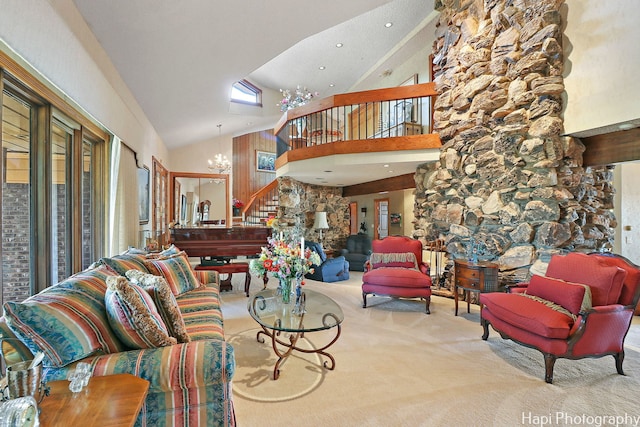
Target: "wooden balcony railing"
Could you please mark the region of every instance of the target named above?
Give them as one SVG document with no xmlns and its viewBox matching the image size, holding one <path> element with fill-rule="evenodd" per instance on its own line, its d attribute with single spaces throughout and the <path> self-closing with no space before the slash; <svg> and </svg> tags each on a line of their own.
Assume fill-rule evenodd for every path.
<svg viewBox="0 0 640 427">
<path fill-rule="evenodd" d="M 363 152 L 426 149 L 440 148 L 441 144 L 439 136 L 431 133 L 432 106 L 437 94 L 434 83 L 421 84 L 334 95 L 287 111 L 275 126 L 274 131 L 277 141 L 277 153 L 276 168 L 281 167 L 285 162 L 330 155 Z M 264 222 L 268 216 L 277 212 L 277 179 L 254 194 L 242 211 L 243 222 L 248 225 Z"/>
<path fill-rule="evenodd" d="M 418 139 L 423 143 L 423 148 L 435 148 L 440 146 L 440 141 L 437 135 L 425 136 L 430 134 L 432 105 L 436 95 L 434 82 L 414 85 L 334 95 L 287 111 L 274 128 L 278 143 L 278 156 L 290 150 L 340 142 L 371 140 L 381 140 L 389 138 Z"/>
</svg>

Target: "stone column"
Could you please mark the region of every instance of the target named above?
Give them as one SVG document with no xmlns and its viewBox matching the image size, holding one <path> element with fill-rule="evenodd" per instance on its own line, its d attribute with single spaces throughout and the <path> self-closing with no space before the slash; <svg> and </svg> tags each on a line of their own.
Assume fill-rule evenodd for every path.
<svg viewBox="0 0 640 427">
<path fill-rule="evenodd" d="M 416 174 L 415 237 L 427 242 L 443 236 L 451 259 L 466 257 L 466 249 L 472 239 L 481 249 L 480 259 L 499 262 L 501 284 L 525 280 L 532 267 L 545 270 L 537 264 L 547 262 L 551 255 L 563 251 L 592 251 L 611 245 L 615 220 L 612 211 L 612 171 L 610 167 L 586 168 L 582 165 L 583 144 L 577 139 L 563 136 L 563 66 L 561 0 L 442 0 L 435 2 L 441 13 L 434 45 L 434 79 L 439 95 L 435 103 L 434 126 L 443 143 L 439 163 L 420 167 Z"/>
</svg>

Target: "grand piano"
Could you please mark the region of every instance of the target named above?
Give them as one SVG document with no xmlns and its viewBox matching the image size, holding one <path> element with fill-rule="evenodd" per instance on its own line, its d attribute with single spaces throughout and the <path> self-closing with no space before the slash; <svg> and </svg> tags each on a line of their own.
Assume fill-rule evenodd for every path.
<svg viewBox="0 0 640 427">
<path fill-rule="evenodd" d="M 180 250 L 184 250 L 188 256 L 193 257 L 227 260 L 241 256 L 256 256 L 261 252 L 261 248 L 267 245 L 267 238 L 271 235 L 272 229 L 268 227 L 252 226 L 235 226 L 230 228 L 215 226 L 204 226 L 200 227 L 176 227 L 171 229 L 171 240 Z"/>
</svg>

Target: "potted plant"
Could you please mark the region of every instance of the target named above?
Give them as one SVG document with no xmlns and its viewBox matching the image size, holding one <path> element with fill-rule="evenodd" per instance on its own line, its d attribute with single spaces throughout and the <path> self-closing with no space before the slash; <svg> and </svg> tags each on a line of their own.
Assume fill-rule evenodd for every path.
<svg viewBox="0 0 640 427">
<path fill-rule="evenodd" d="M 240 209 L 244 207 L 244 203 L 238 199 L 234 198 L 233 197 L 233 202 L 232 206 L 233 212 L 233 216 L 240 216 Z"/>
</svg>

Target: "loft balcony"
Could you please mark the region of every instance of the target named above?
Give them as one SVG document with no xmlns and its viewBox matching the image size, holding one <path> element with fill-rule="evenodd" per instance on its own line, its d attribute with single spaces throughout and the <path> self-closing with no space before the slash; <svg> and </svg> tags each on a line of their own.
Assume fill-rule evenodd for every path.
<svg viewBox="0 0 640 427">
<path fill-rule="evenodd" d="M 441 144 L 439 135 L 431 133 L 431 113 L 436 94 L 433 82 L 414 85 L 334 95 L 287 111 L 273 130 L 277 140 L 276 176 L 290 176 L 300 181 L 312 184 L 344 187 L 413 174 L 419 164 L 438 160 Z"/>
</svg>

